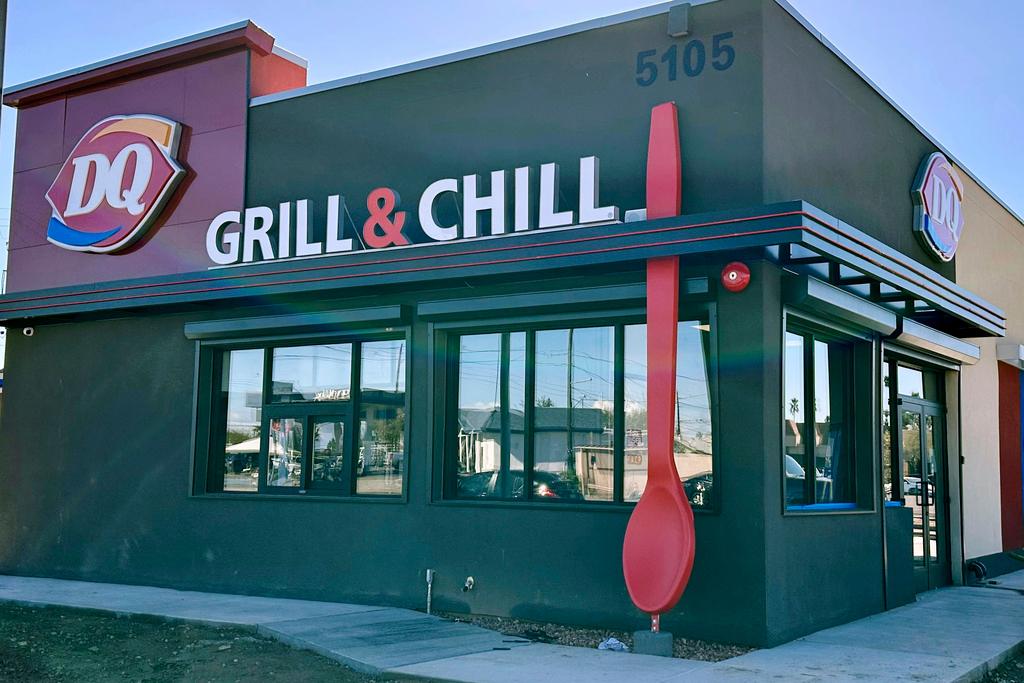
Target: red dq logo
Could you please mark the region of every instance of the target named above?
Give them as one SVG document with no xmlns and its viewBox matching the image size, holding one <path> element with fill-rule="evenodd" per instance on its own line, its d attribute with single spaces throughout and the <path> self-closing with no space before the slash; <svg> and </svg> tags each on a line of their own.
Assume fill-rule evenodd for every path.
<svg viewBox="0 0 1024 683">
<path fill-rule="evenodd" d="M 922 162 L 912 193 L 915 209 L 915 230 L 920 240 L 944 263 L 952 260 L 956 252 L 964 226 L 964 216 L 962 206 L 964 194 L 964 186 L 958 174 L 946 157 L 940 153 L 933 153 Z"/>
<path fill-rule="evenodd" d="M 141 237 L 156 220 L 185 172 L 176 159 L 182 124 L 154 115 L 125 115 L 107 118 L 94 125 L 81 139 L 68 157 L 45 196 L 54 211 L 47 228 L 47 239 L 55 245 L 71 250 L 100 253 L 110 253 L 126 248 Z"/>
</svg>

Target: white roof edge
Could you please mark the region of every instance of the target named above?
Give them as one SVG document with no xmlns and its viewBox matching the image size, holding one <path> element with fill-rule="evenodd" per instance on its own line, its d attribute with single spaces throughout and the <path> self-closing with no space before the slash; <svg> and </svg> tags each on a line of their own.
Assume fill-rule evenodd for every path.
<svg viewBox="0 0 1024 683">
<path fill-rule="evenodd" d="M 528 35 L 383 69 L 333 80 L 295 89 L 253 98 L 249 105 L 253 107 L 385 78 L 483 56 L 559 38 L 595 29 L 644 18 L 667 12 L 672 5 L 682 4 L 687 0 L 673 0 L 654 5 Z M 688 0 L 691 6 L 709 4 L 720 0 Z"/>
<path fill-rule="evenodd" d="M 272 53 L 285 59 L 305 69 L 308 69 L 308 60 L 285 49 L 278 46 L 275 41 L 275 43 L 272 49 Z"/>
<path fill-rule="evenodd" d="M 994 192 L 940 142 L 933 136 L 902 107 L 896 102 L 819 31 L 794 7 L 786 0 L 773 0 L 797 21 L 821 43 L 842 61 L 891 106 L 895 109 L 950 160 L 962 170 L 1017 221 L 1024 226 L 1024 219 Z"/>
<path fill-rule="evenodd" d="M 17 84 L 3 89 L 3 95 L 6 95 L 76 75 L 131 59 L 133 59 L 195 41 L 211 37 L 243 28 L 250 23 L 248 19 L 236 22 L 212 29 L 126 53 L 85 65 Z"/>
</svg>

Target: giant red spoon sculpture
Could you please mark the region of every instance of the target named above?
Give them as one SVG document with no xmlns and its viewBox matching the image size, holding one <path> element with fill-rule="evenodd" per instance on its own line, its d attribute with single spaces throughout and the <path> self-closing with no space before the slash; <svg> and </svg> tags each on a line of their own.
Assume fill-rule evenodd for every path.
<svg viewBox="0 0 1024 683">
<path fill-rule="evenodd" d="M 694 518 L 689 502 L 684 494 L 675 463 L 673 429 L 675 400 L 676 356 L 679 292 L 679 257 L 650 258 L 647 265 L 647 320 L 648 478 L 646 487 L 629 520 L 623 546 L 623 571 L 629 595 L 636 606 L 652 616 L 652 631 L 660 631 L 660 615 L 673 608 L 682 595 L 692 571 L 695 548 Z M 647 220 L 670 217 L 681 214 L 681 159 L 678 114 L 675 104 L 669 101 L 652 109 L 647 166 Z"/>
</svg>

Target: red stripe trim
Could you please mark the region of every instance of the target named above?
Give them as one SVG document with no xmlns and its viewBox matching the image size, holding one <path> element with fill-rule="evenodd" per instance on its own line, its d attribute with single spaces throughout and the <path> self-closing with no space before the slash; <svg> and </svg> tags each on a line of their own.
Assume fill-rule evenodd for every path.
<svg viewBox="0 0 1024 683">
<path fill-rule="evenodd" d="M 836 229 L 807 212 L 795 211 L 751 217 L 719 220 L 685 226 L 674 226 L 630 232 L 562 240 L 533 245 L 540 248 L 629 236 L 649 234 L 789 216 L 803 216 L 831 229 Z M 808 226 L 798 225 L 782 228 L 667 241 L 636 246 L 632 245 L 579 252 L 573 254 L 603 253 L 642 248 L 779 232 L 797 229 L 805 230 L 825 241 L 844 249 L 841 243 Z M 336 280 L 374 275 L 446 269 L 456 267 L 503 264 L 510 262 L 562 257 L 567 254 L 555 254 L 527 258 L 497 260 L 466 264 L 439 265 L 426 268 L 393 270 L 260 284 L 259 287 Z M 153 297 L 232 290 L 249 285 L 235 284 L 224 287 L 214 287 L 159 293 L 151 295 L 144 294 L 95 300 L 82 300 L 71 302 L 13 308 L 3 308 L 0 302 L 0 313 L 94 303 L 132 300 L 149 296 Z M 6 300 L 12 303 L 27 301 L 40 301 L 55 298 L 189 284 L 209 281 L 206 277 L 168 283 L 148 283 L 143 285 L 115 287 L 87 292 L 57 293 L 40 297 L 30 297 Z M 473 255 L 523 249 L 522 245 L 508 246 L 443 254 L 427 254 L 397 259 L 381 263 L 400 263 L 432 258 Z M 330 269 L 357 267 L 362 264 L 330 265 L 241 274 L 237 278 L 262 277 Z M 922 287 L 949 304 L 961 308 L 965 307 L 943 292 L 922 282 Z M 894 275 L 900 275 L 888 266 L 862 253 L 861 258 Z M 873 245 L 846 234 L 846 238 L 881 254 Z M 910 265 L 902 264 L 908 269 L 934 282 L 933 278 Z M 987 306 L 977 305 L 1000 320 L 1003 316 Z"/>
<path fill-rule="evenodd" d="M 710 227 L 742 222 L 801 215 L 812 217 L 804 212 L 797 211 L 749 217 L 712 221 L 685 226 L 675 226 L 552 241 L 530 246 L 543 247 L 558 246 L 626 236 L 652 234 L 683 229 Z M 87 292 L 61 292 L 35 297 L 26 297 L 6 299 L 3 303 L 18 303 L 24 301 L 39 301 L 55 298 L 159 287 L 209 282 L 211 278 L 194 278 L 170 282 L 127 285 L 91 290 Z M 442 258 L 452 256 L 467 256 L 523 249 L 522 244 L 511 245 L 439 254 L 429 253 L 375 262 L 380 264 L 389 263 L 399 263 L 434 258 Z M 238 279 L 310 272 L 329 269 L 356 267 L 363 264 L 332 264 L 243 273 L 231 277 Z"/>
<path fill-rule="evenodd" d="M 450 264 L 416 268 L 395 269 L 315 278 L 295 279 L 252 285 L 258 287 L 271 287 L 281 285 L 330 281 L 379 275 L 389 275 L 467 267 L 476 267 L 575 256 L 672 245 L 685 243 L 781 232 L 805 228 L 799 225 L 788 227 L 704 237 L 673 240 L 645 244 L 641 246 L 627 245 L 573 252 L 572 254 L 557 253 L 523 258 L 498 259 L 467 264 Z M 236 289 L 242 285 L 234 285 L 228 287 L 181 290 L 170 292 L 160 292 L 150 295 L 142 294 L 98 300 L 100 302 L 126 301 L 141 298 L 204 293 Z M 5 311 L 31 310 L 41 308 L 76 305 L 89 302 L 75 301 L 9 309 Z M 0 308 L 0 313 L 6 312 Z"/>
</svg>

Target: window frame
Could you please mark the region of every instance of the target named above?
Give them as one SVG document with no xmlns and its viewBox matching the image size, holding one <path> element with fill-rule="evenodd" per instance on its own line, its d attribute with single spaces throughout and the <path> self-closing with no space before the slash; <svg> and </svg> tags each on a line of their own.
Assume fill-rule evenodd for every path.
<svg viewBox="0 0 1024 683">
<path fill-rule="evenodd" d="M 624 308 L 602 311 L 588 311 L 541 315 L 429 322 L 428 329 L 431 364 L 427 380 L 433 388 L 431 399 L 433 414 L 431 439 L 434 455 L 431 461 L 431 504 L 446 506 L 510 507 L 516 509 L 559 509 L 620 511 L 635 508 L 636 501 L 623 501 L 625 428 L 624 393 L 624 328 L 629 325 L 647 324 L 646 310 L 642 308 Z M 614 487 L 612 501 L 547 501 L 534 498 L 528 479 L 533 466 L 534 448 L 533 412 L 535 399 L 535 332 L 550 330 L 612 326 L 615 342 L 613 438 L 614 468 Z M 456 471 L 449 463 L 457 430 L 450 428 L 458 413 L 458 340 L 462 335 L 485 334 L 508 334 L 526 331 L 526 364 L 524 422 L 524 496 L 520 498 L 483 497 L 479 498 L 457 498 L 455 491 Z M 707 367 L 712 435 L 712 471 L 715 483 L 707 506 L 693 507 L 694 514 L 719 514 L 721 506 L 721 455 L 714 432 L 719 426 L 719 368 L 717 307 L 713 299 L 681 302 L 678 321 L 697 320 L 710 324 Z"/>
<path fill-rule="evenodd" d="M 807 444 L 805 444 L 805 461 L 800 463 L 805 471 L 805 496 L 812 490 L 811 503 L 790 505 L 787 500 L 785 421 L 780 419 L 780 503 L 783 516 L 874 514 L 876 510 L 875 480 L 880 478 L 874 462 L 881 446 L 881 423 L 879 390 L 882 374 L 878 344 L 874 335 L 842 325 L 827 322 L 816 316 L 786 308 L 783 312 L 780 340 L 779 408 L 784 418 L 786 397 L 785 384 L 786 371 L 785 358 L 786 335 L 792 333 L 804 338 L 802 359 L 804 366 L 802 401 L 813 409 L 804 413 L 804 429 L 806 433 L 808 419 L 813 419 L 814 393 L 814 341 L 850 343 L 850 368 L 847 374 L 846 401 L 849 406 L 847 445 L 853 457 L 849 473 L 853 487 L 853 502 L 831 503 L 817 503 L 816 476 L 807 473 L 816 469 L 807 467 Z M 870 395 L 871 402 L 862 400 L 866 393 Z M 860 404 L 873 406 L 869 411 Z"/>
<path fill-rule="evenodd" d="M 411 345 L 411 328 L 407 325 L 348 330 L 196 340 L 194 412 L 189 497 L 241 500 L 287 500 L 310 499 L 321 501 L 403 504 L 408 502 L 412 362 L 408 356 Z M 360 428 L 362 343 L 397 340 L 405 342 L 404 377 L 403 476 L 401 493 L 396 494 L 377 494 L 357 493 L 355 472 Z M 223 458 L 215 455 L 223 447 L 216 444 L 224 441 L 226 425 L 219 425 L 223 414 L 217 403 L 225 352 L 237 350 L 263 350 L 263 394 L 260 418 L 261 432 L 258 487 L 256 492 L 223 491 Z M 350 398 L 346 401 L 321 401 L 271 402 L 273 349 L 326 344 L 352 344 L 352 361 L 350 371 Z M 266 481 L 269 438 L 263 439 L 271 419 L 301 418 L 303 425 L 302 481 L 299 487 L 270 487 Z M 313 434 L 310 427 L 316 418 L 346 415 L 344 439 L 347 457 L 340 486 L 316 485 L 312 482 Z"/>
</svg>

